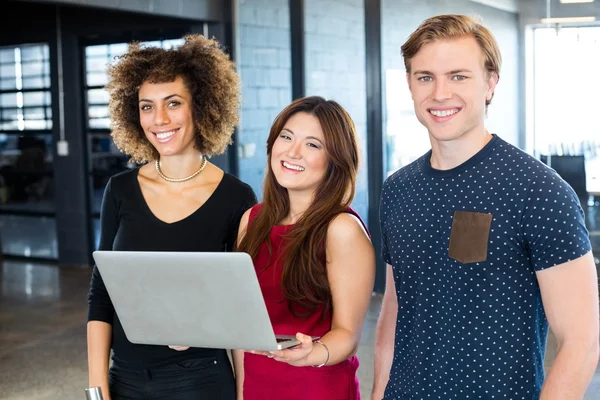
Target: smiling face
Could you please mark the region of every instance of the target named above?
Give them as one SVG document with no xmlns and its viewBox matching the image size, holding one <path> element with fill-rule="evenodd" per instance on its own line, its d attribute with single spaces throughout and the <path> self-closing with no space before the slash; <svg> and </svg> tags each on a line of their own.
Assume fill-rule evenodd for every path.
<svg viewBox="0 0 600 400">
<path fill-rule="evenodd" d="M 290 117 L 273 143 L 270 166 L 279 185 L 291 191 L 313 193 L 322 182 L 326 173 L 329 161 L 325 147 L 325 140 L 321 125 L 317 117 L 305 112 L 298 112 Z"/>
<path fill-rule="evenodd" d="M 193 119 L 191 95 L 182 78 L 178 76 L 173 82 L 159 83 L 153 83 L 145 82 L 138 91 L 140 123 L 147 138 L 161 156 L 177 155 L 195 151 L 194 147 L 195 139 L 195 128 Z"/>
<path fill-rule="evenodd" d="M 425 44 L 411 60 L 411 71 L 407 76 L 417 118 L 427 129 L 432 140 L 441 141 L 450 141 L 462 138 L 475 137 L 486 132 L 484 125 L 487 101 L 491 100 L 497 81 L 497 75 L 488 73 L 484 67 L 484 59 L 482 51 L 474 37 L 469 35 L 457 39 L 439 40 Z"/>
</svg>

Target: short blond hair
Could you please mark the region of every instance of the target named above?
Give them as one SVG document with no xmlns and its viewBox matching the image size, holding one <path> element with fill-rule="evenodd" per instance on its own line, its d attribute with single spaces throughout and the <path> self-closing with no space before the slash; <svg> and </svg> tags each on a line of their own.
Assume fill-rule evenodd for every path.
<svg viewBox="0 0 600 400">
<path fill-rule="evenodd" d="M 427 19 L 412 33 L 408 39 L 401 47 L 402 54 L 407 73 L 411 73 L 411 61 L 424 45 L 440 40 L 444 40 L 457 39 L 466 36 L 472 36 L 476 41 L 481 49 L 484 56 L 484 67 L 489 74 L 495 74 L 499 80 L 502 59 L 498 44 L 490 31 L 478 21 L 474 18 L 465 15 L 451 14 L 435 16 Z M 486 106 L 491 103 L 491 99 L 486 102 Z"/>
</svg>

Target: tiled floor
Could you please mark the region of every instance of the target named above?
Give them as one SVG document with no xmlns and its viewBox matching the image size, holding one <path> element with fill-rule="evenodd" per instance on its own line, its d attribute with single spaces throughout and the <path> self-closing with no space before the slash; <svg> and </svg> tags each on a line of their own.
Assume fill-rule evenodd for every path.
<svg viewBox="0 0 600 400">
<path fill-rule="evenodd" d="M 86 342 L 85 335 L 86 295 L 90 274 L 90 269 L 69 269 L 46 265 L 5 262 L 0 269 L 0 400 L 79 400 L 85 398 L 84 389 L 87 385 Z M 372 382 L 375 330 L 381 301 L 380 297 L 374 297 L 365 323 L 359 355 L 361 362 L 359 373 L 364 400 L 368 397 Z M 587 400 L 600 400 L 600 367 L 588 391 Z M 553 352 L 548 350 L 547 365 L 552 363 Z M 553 338 L 549 337 L 549 349 L 553 348 Z"/>
<path fill-rule="evenodd" d="M 90 273 L 89 269 L 63 269 L 53 266 L 6 262 L 1 266 L 0 285 L 0 378 L 0 399 L 20 400 L 39 399 L 85 399 L 83 388 L 87 387 L 85 328 L 86 304 L 86 287 L 89 281 Z"/>
</svg>

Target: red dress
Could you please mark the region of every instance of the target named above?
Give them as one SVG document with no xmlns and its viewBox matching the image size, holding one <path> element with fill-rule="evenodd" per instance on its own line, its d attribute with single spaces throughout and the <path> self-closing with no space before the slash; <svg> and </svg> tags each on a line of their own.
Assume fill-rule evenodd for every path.
<svg viewBox="0 0 600 400">
<path fill-rule="evenodd" d="M 360 400 L 359 384 L 356 374 L 359 364 L 358 358 L 354 356 L 338 364 L 319 368 L 311 367 L 295 367 L 283 362 L 276 361 L 265 356 L 244 353 L 244 400 Z M 313 336 L 323 336 L 331 329 L 332 317 L 330 312 L 322 319 L 322 307 L 317 308 L 315 312 L 307 318 L 295 317 L 289 310 L 281 288 L 283 262 L 280 256 L 283 246 L 284 235 L 293 225 L 273 227 L 270 234 L 273 254 L 269 257 L 269 250 L 266 243 L 263 244 L 254 260 L 260 286 L 275 333 L 283 335 L 294 335 L 298 332 Z M 261 205 L 257 205 L 250 211 L 249 224 L 256 217 L 256 213 L 260 211 Z M 279 261 L 265 268 L 270 259 Z M 359 217 L 354 211 L 348 210 L 353 214 Z"/>
</svg>

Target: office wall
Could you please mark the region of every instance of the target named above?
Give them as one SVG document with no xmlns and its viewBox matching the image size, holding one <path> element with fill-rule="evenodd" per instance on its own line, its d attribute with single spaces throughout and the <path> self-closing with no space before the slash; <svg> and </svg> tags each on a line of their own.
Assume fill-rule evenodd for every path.
<svg viewBox="0 0 600 400">
<path fill-rule="evenodd" d="M 353 207 L 366 221 L 368 202 L 366 128 L 365 37 L 365 26 L 364 5 L 362 0 L 305 0 L 305 45 L 306 95 L 318 95 L 338 102 L 348 111 L 355 123 L 359 139 L 361 162 Z"/>
<path fill-rule="evenodd" d="M 241 75 L 243 100 L 238 138 L 239 174 L 242 180 L 251 185 L 260 199 L 266 163 L 266 143 L 271 125 L 278 113 L 291 102 L 291 54 L 289 9 L 287 0 L 254 0 L 240 2 L 238 12 L 238 67 Z"/>
</svg>

